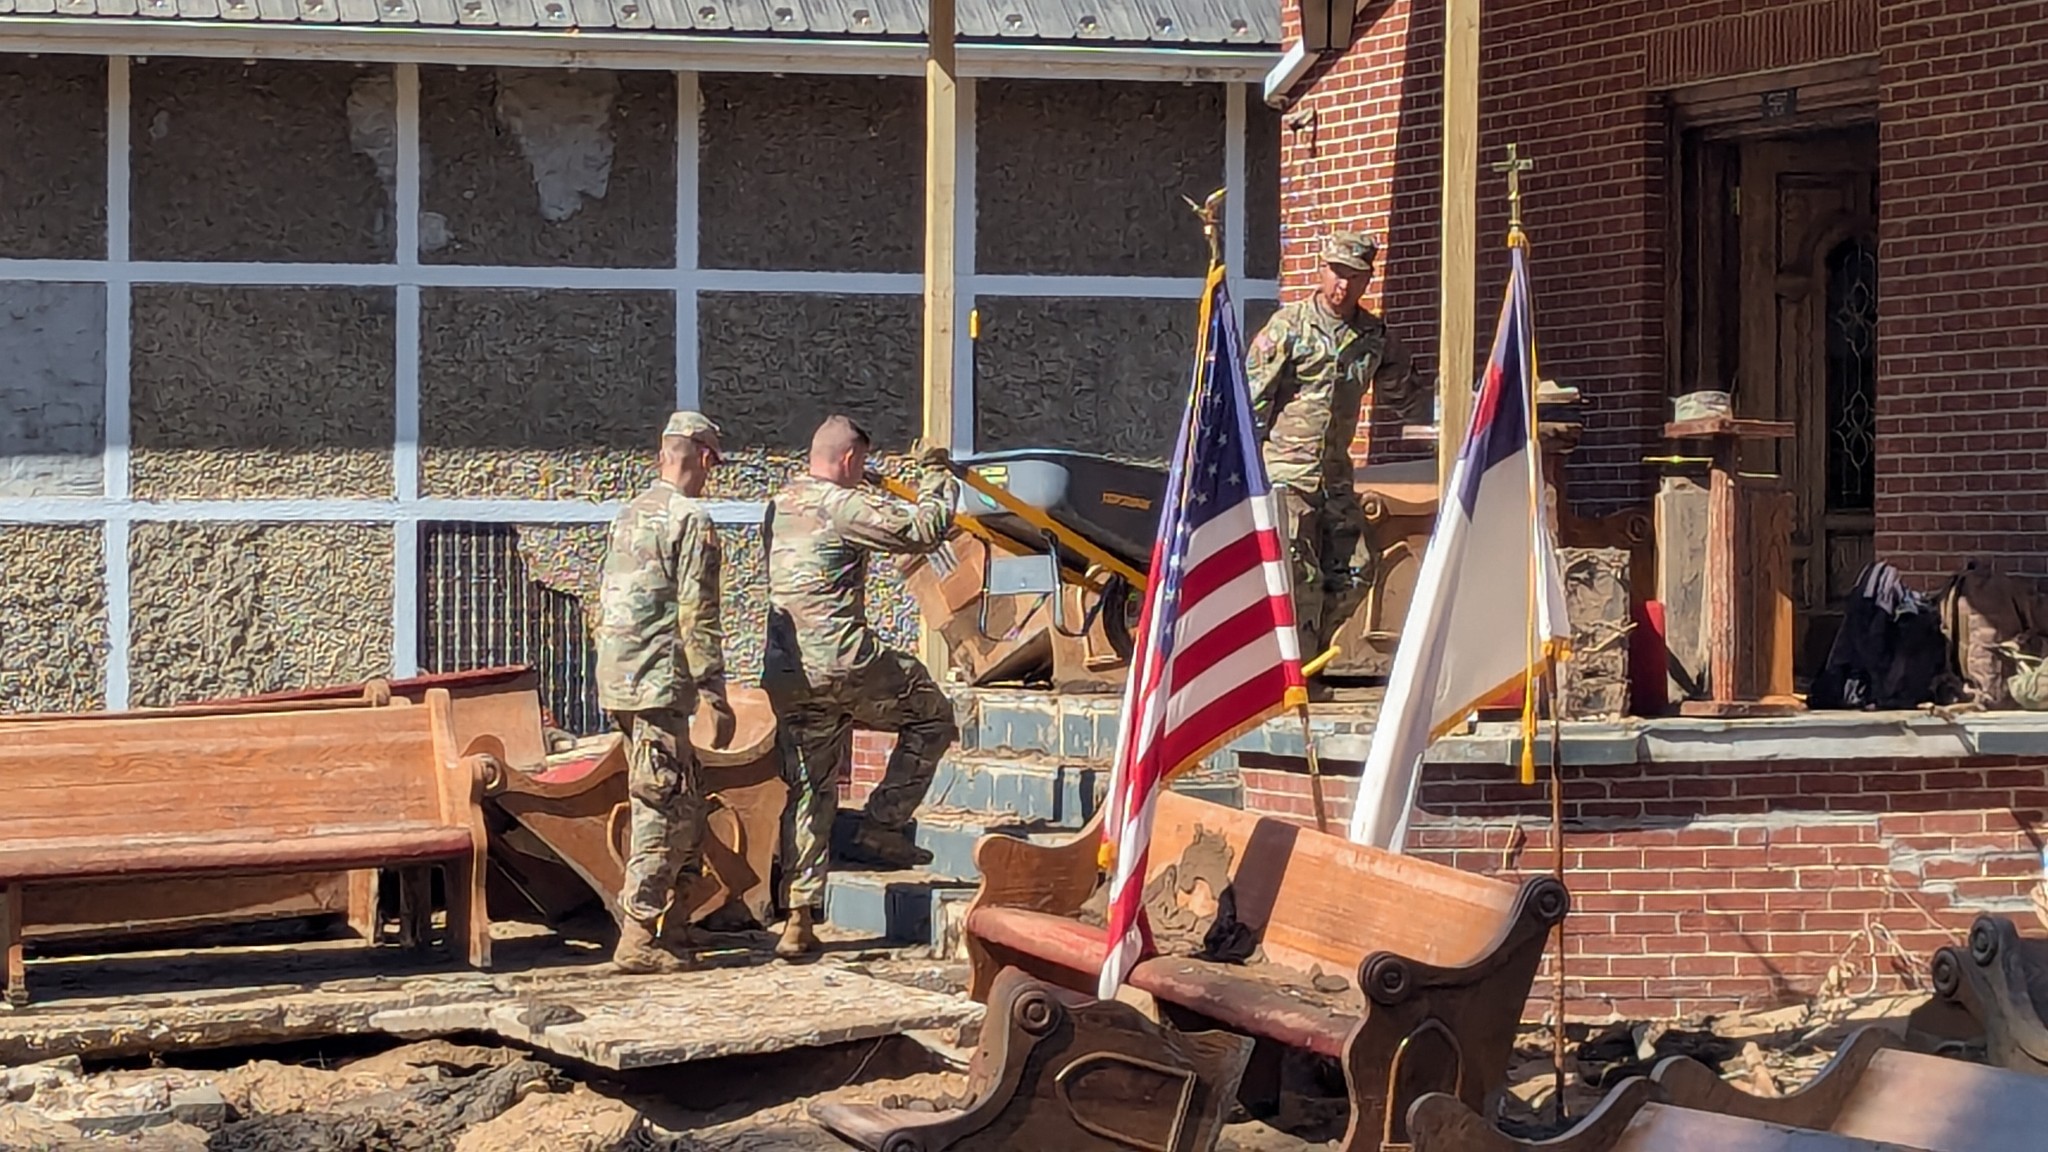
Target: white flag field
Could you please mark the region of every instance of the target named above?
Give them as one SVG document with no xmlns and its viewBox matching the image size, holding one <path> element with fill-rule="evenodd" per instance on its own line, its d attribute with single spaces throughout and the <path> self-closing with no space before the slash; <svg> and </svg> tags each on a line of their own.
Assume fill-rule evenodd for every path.
<svg viewBox="0 0 2048 1152">
<path fill-rule="evenodd" d="M 1541 462 L 1535 434 L 1535 352 L 1524 248 L 1515 245 L 1510 279 L 1492 351 L 1425 557 L 1394 659 L 1382 711 L 1373 734 L 1349 829 L 1350 840 L 1402 852 L 1420 781 L 1423 753 L 1434 740 L 1459 726 L 1477 707 L 1521 683 L 1526 701 L 1533 702 L 1533 677 L 1549 658 L 1567 652 L 1570 629 L 1540 473 Z M 1532 704 L 1524 703 L 1524 742 L 1534 735 Z"/>
</svg>

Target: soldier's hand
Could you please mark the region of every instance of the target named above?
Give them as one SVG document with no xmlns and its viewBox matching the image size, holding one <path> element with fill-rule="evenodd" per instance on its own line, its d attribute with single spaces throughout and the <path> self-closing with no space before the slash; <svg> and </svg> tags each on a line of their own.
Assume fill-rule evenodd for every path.
<svg viewBox="0 0 2048 1152">
<path fill-rule="evenodd" d="M 952 463 L 949 450 L 944 444 L 928 444 L 920 440 L 917 446 L 917 461 L 921 468 L 928 470 L 950 470 Z"/>
<path fill-rule="evenodd" d="M 736 715 L 729 702 L 723 697 L 712 697 L 709 701 L 714 720 L 714 730 L 712 738 L 712 748 L 719 750 L 729 748 L 736 734 Z"/>
</svg>

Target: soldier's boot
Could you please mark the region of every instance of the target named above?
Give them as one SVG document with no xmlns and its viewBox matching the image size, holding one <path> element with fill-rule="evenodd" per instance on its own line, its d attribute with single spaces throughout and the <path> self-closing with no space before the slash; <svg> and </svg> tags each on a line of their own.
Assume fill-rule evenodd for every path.
<svg viewBox="0 0 2048 1152">
<path fill-rule="evenodd" d="M 626 974 L 667 974 L 687 971 L 694 967 L 694 958 L 660 946 L 648 925 L 627 917 L 622 924 L 619 939 L 614 951 L 612 962 L 616 971 Z"/>
<path fill-rule="evenodd" d="M 791 909 L 774 950 L 778 957 L 790 959 L 818 950 L 819 942 L 815 932 L 815 910 L 808 907 Z"/>
<path fill-rule="evenodd" d="M 932 862 L 932 854 L 916 845 L 913 839 L 902 830 L 883 827 L 864 816 L 851 842 L 855 853 L 867 860 L 897 868 L 919 868 Z"/>
</svg>

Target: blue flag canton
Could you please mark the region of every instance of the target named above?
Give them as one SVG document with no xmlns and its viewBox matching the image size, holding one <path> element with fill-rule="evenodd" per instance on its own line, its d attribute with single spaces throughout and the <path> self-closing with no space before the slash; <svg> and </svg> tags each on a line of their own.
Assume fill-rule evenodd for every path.
<svg viewBox="0 0 2048 1152">
<path fill-rule="evenodd" d="M 1214 306 L 1190 462 L 1186 530 L 1190 533 L 1218 515 L 1242 503 L 1253 491 L 1248 389 L 1244 363 L 1227 298 L 1219 288 Z"/>
</svg>

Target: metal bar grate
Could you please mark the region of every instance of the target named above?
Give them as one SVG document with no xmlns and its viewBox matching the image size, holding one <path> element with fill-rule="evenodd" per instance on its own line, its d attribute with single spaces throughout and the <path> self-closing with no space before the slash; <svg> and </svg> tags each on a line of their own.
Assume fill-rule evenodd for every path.
<svg viewBox="0 0 2048 1152">
<path fill-rule="evenodd" d="M 604 732 L 608 721 L 596 701 L 593 651 L 579 599 L 534 582 L 519 553 L 514 525 L 428 521 L 421 524 L 419 666 L 425 672 L 451 672 L 511 664 L 529 664 L 537 670 L 543 704 L 555 726 L 581 736 Z"/>
</svg>

